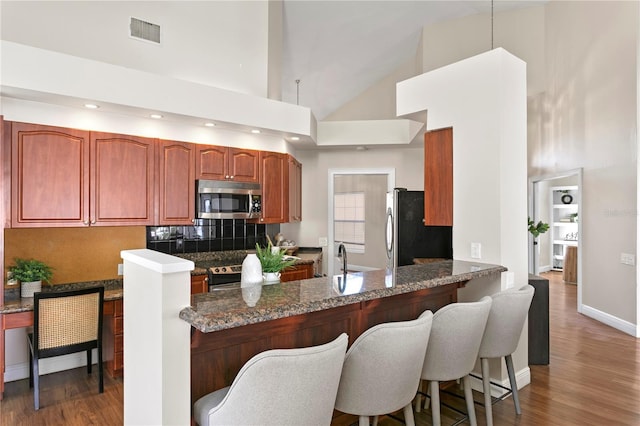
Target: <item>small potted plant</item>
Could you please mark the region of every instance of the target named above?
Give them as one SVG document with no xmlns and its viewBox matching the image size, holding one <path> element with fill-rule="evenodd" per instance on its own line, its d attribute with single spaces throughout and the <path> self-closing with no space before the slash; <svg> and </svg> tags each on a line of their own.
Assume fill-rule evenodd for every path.
<svg viewBox="0 0 640 426">
<path fill-rule="evenodd" d="M 532 235 L 534 238 L 534 245 L 538 244 L 536 239 L 539 235 L 544 233 L 548 231 L 549 227 L 549 224 L 541 222 L 540 220 L 537 224 L 529 217 L 528 218 L 528 230 Z"/>
<path fill-rule="evenodd" d="M 269 284 L 278 283 L 280 280 L 280 271 L 295 264 L 295 259 L 285 259 L 286 250 L 279 247 L 275 247 L 269 242 L 267 247 L 263 249 L 256 243 L 256 254 L 261 263 L 264 276 L 264 283 Z"/>
<path fill-rule="evenodd" d="M 15 265 L 9 268 L 13 278 L 21 282 L 21 297 L 33 297 L 34 293 L 41 291 L 42 281 L 49 283 L 52 276 L 52 268 L 43 262 L 35 259 L 25 259 L 15 258 Z"/>
</svg>

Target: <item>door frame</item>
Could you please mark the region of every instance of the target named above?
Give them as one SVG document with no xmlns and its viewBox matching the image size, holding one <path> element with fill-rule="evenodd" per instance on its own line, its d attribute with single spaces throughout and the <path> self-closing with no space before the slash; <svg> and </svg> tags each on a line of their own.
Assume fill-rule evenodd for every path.
<svg viewBox="0 0 640 426">
<path fill-rule="evenodd" d="M 536 206 L 540 204 L 540 197 L 549 195 L 547 194 L 539 194 L 538 188 L 538 184 L 544 181 L 550 181 L 573 176 L 577 176 L 578 180 L 578 210 L 580 219 L 578 222 L 577 267 L 577 312 L 582 313 L 582 247 L 583 235 L 582 230 L 583 216 L 583 199 L 582 195 L 583 177 L 583 169 L 579 168 L 547 175 L 528 177 L 528 215 L 535 220 L 537 219 L 535 215 L 536 210 Z M 532 234 L 528 233 L 528 249 L 529 271 L 536 275 L 539 273 L 539 268 L 537 256 L 534 247 Z M 554 226 L 551 222 L 549 225 Z"/>
<path fill-rule="evenodd" d="M 334 276 L 335 253 L 334 228 L 334 180 L 336 175 L 360 175 L 375 174 L 380 175 L 387 174 L 387 192 L 392 191 L 395 186 L 395 168 L 332 168 L 328 170 L 328 215 L 327 213 L 328 221 L 327 226 L 328 232 L 327 261 L 327 272 L 330 277 Z M 382 228 L 380 232 L 386 232 Z"/>
</svg>

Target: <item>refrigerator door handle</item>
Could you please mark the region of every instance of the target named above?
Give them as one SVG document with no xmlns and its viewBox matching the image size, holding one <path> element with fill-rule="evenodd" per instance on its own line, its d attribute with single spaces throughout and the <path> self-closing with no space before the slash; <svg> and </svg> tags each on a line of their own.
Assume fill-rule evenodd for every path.
<svg viewBox="0 0 640 426">
<path fill-rule="evenodd" d="M 385 242 L 387 254 L 388 259 L 392 259 L 393 250 L 394 242 L 394 225 L 392 209 L 388 207 L 387 211 L 386 226 L 385 238 Z"/>
</svg>

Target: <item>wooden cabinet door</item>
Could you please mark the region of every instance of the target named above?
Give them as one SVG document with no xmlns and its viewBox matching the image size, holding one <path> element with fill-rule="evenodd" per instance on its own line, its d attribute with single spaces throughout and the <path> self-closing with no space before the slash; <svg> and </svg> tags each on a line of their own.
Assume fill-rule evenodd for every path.
<svg viewBox="0 0 640 426">
<path fill-rule="evenodd" d="M 424 222 L 425 226 L 453 226 L 453 128 L 444 128 L 424 133 L 424 190 L 425 194 L 424 201 L 425 205 L 424 209 L 425 215 Z"/>
<path fill-rule="evenodd" d="M 245 149 L 229 148 L 229 169 L 229 179 L 231 180 L 243 182 L 259 182 L 260 174 L 259 175 L 260 164 L 259 151 Z"/>
<path fill-rule="evenodd" d="M 159 143 L 158 160 L 159 187 L 158 206 L 159 218 L 157 223 L 161 225 L 191 225 L 195 216 L 195 144 L 163 140 Z"/>
<path fill-rule="evenodd" d="M 301 197 L 302 165 L 292 156 L 288 155 L 288 182 L 289 186 L 288 193 L 288 222 L 299 222 L 302 220 L 301 213 L 302 208 Z"/>
<path fill-rule="evenodd" d="M 281 271 L 281 282 L 286 282 L 290 281 L 308 279 L 313 278 L 313 264 L 302 264 L 293 266 Z"/>
<path fill-rule="evenodd" d="M 260 219 L 260 223 L 284 223 L 288 220 L 287 206 L 285 200 L 285 194 L 288 199 L 288 168 L 286 162 L 286 155 L 280 153 L 260 151 L 260 180 L 262 192 L 262 215 Z"/>
<path fill-rule="evenodd" d="M 191 294 L 208 293 L 208 277 L 205 275 L 191 275 Z"/>
<path fill-rule="evenodd" d="M 204 145 L 197 145 L 196 156 L 196 179 L 223 180 L 228 179 L 229 173 L 228 165 L 229 163 L 228 156 L 229 152 L 227 147 Z"/>
<path fill-rule="evenodd" d="M 12 151 L 11 170 L 12 178 L 11 193 L 12 211 L 11 222 L 13 227 L 85 226 L 89 224 L 89 132 L 79 130 L 14 122 L 12 126 Z"/>
<path fill-rule="evenodd" d="M 155 143 L 152 139 L 131 136 L 91 132 L 92 167 L 91 172 L 91 187 L 93 196 L 91 200 L 92 214 L 91 224 L 101 226 L 126 225 L 153 225 L 154 215 Z"/>
</svg>

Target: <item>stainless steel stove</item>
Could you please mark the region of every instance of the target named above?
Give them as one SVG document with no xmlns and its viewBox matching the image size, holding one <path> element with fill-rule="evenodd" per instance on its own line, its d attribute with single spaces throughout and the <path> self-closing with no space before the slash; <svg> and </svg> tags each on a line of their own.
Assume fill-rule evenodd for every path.
<svg viewBox="0 0 640 426">
<path fill-rule="evenodd" d="M 240 282 L 241 278 L 241 273 L 242 265 L 226 265 L 224 266 L 213 266 L 207 269 L 209 286 L 209 291 L 213 291 L 213 288 L 220 285 L 238 282 Z"/>
</svg>

